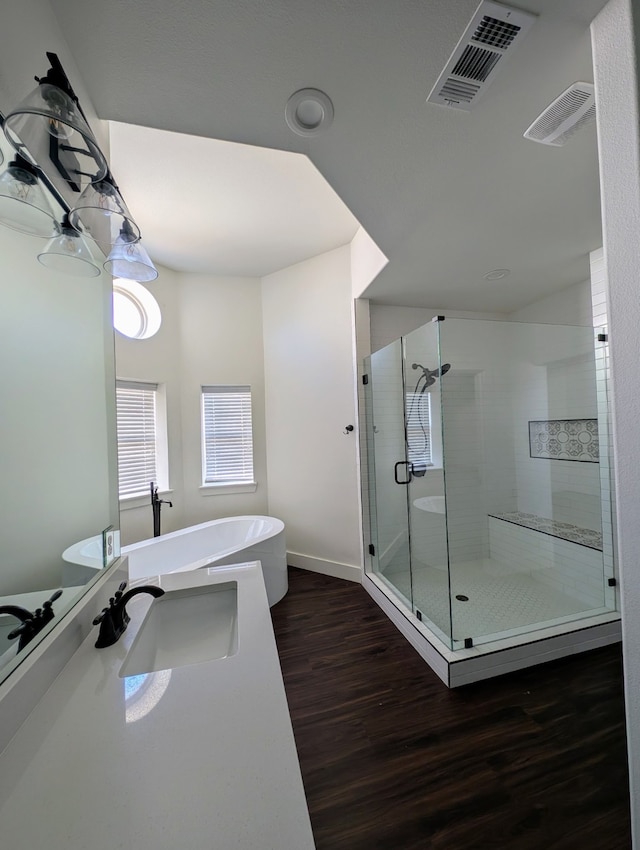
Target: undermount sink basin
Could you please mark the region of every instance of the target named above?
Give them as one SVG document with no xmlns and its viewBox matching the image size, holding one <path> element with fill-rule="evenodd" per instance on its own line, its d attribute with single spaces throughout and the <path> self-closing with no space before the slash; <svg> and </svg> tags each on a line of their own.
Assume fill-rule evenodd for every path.
<svg viewBox="0 0 640 850">
<path fill-rule="evenodd" d="M 169 591 L 153 601 L 140 627 L 119 674 L 124 677 L 159 671 L 229 657 L 237 652 L 238 639 L 237 618 L 237 582 L 233 581 Z"/>
</svg>

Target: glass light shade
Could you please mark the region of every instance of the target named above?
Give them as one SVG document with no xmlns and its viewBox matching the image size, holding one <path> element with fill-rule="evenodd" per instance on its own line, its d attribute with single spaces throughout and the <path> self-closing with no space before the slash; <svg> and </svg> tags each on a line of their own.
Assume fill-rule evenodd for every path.
<svg viewBox="0 0 640 850">
<path fill-rule="evenodd" d="M 108 178 L 89 185 L 83 191 L 69 215 L 70 225 L 80 232 L 89 236 L 108 253 L 117 240 L 119 235 L 132 242 L 140 240 L 140 230 L 132 217 L 124 200 L 117 189 Z"/>
<path fill-rule="evenodd" d="M 95 277 L 100 275 L 100 268 L 95 262 L 89 248 L 81 235 L 69 225 L 66 216 L 60 228 L 60 233 L 50 240 L 43 252 L 38 255 L 38 261 L 46 267 L 73 277 Z"/>
<path fill-rule="evenodd" d="M 12 229 L 29 235 L 50 238 L 55 231 L 56 225 L 56 215 L 36 175 L 28 163 L 21 164 L 19 159 L 12 161 L 0 176 L 0 223 Z"/>
<path fill-rule="evenodd" d="M 67 147 L 73 148 L 73 160 L 86 179 L 93 181 L 102 179 L 107 175 L 108 166 L 92 131 L 71 97 L 58 87 L 49 83 L 43 82 L 6 116 L 4 127 L 5 135 L 13 147 L 24 157 L 35 164 L 41 164 L 50 160 L 51 154 L 49 137 L 53 136 L 60 144 L 60 160 Z M 76 172 L 77 180 L 81 182 L 81 175 Z"/>
<path fill-rule="evenodd" d="M 140 241 L 134 242 L 129 241 L 126 233 L 118 237 L 103 267 L 114 277 L 141 282 L 149 282 L 158 278 L 158 273 L 147 253 Z"/>
</svg>

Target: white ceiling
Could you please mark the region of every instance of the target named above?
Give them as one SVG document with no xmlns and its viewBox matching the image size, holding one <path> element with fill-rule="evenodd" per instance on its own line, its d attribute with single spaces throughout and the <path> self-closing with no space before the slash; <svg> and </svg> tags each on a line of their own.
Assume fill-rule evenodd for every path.
<svg viewBox="0 0 640 850">
<path fill-rule="evenodd" d="M 356 219 L 305 155 L 112 122 L 110 126 L 111 167 L 143 235 L 145 247 L 156 262 L 175 270 L 223 275 L 260 277 L 350 242 L 359 226 Z"/>
<path fill-rule="evenodd" d="M 383 303 L 508 312 L 588 276 L 588 252 L 601 244 L 596 139 L 593 125 L 562 148 L 550 148 L 524 140 L 521 135 L 544 107 L 575 80 L 592 80 L 588 24 L 606 0 L 517 0 L 520 7 L 539 14 L 539 19 L 477 107 L 470 114 L 425 103 L 425 99 L 478 4 L 473 0 L 354 0 L 339 3 L 310 0 L 128 0 L 51 0 L 99 115 L 104 119 L 307 154 L 390 260 L 365 294 Z M 295 136 L 283 120 L 286 99 L 302 86 L 324 89 L 334 101 L 335 119 L 327 133 L 311 140 Z M 144 197 L 138 207 L 114 161 L 114 171 L 150 246 L 156 240 Z M 513 270 L 505 280 L 489 283 L 482 276 L 498 266 Z M 157 203 L 166 174 L 155 174 L 147 185 Z M 217 236 L 214 227 L 202 237 L 206 253 Z"/>
</svg>

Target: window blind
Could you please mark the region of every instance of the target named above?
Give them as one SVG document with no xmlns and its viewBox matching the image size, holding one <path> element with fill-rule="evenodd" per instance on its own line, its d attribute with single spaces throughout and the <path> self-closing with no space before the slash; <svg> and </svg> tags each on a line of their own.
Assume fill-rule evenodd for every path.
<svg viewBox="0 0 640 850">
<path fill-rule="evenodd" d="M 410 463 L 417 467 L 423 467 L 432 463 L 431 436 L 430 394 L 425 392 L 419 393 L 407 392 L 406 397 L 406 420 L 407 458 Z"/>
<path fill-rule="evenodd" d="M 251 392 L 250 386 L 202 386 L 203 477 L 203 484 L 231 484 L 250 483 L 254 482 Z"/>
<path fill-rule="evenodd" d="M 150 481 L 157 481 L 156 452 L 156 400 L 157 384 L 117 380 L 116 385 L 118 454 L 119 497 L 149 494 Z"/>
</svg>

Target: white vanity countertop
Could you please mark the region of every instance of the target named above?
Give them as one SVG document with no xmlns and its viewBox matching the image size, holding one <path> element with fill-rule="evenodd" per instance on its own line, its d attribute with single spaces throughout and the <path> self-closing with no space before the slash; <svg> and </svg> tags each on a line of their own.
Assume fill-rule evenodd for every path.
<svg viewBox="0 0 640 850">
<path fill-rule="evenodd" d="M 314 845 L 260 565 L 252 564 L 166 575 L 132 584 L 153 583 L 169 590 L 200 583 L 238 581 L 238 652 L 230 657 L 148 674 L 137 691 L 135 677 L 120 679 L 118 672 L 153 597 L 141 594 L 129 601 L 130 625 L 118 643 L 106 649 L 94 649 L 97 628 L 80 647 L 0 757 L 0 833 L 3 845 L 14 850 L 111 850 L 122 847 L 147 850 L 313 850 Z"/>
</svg>

